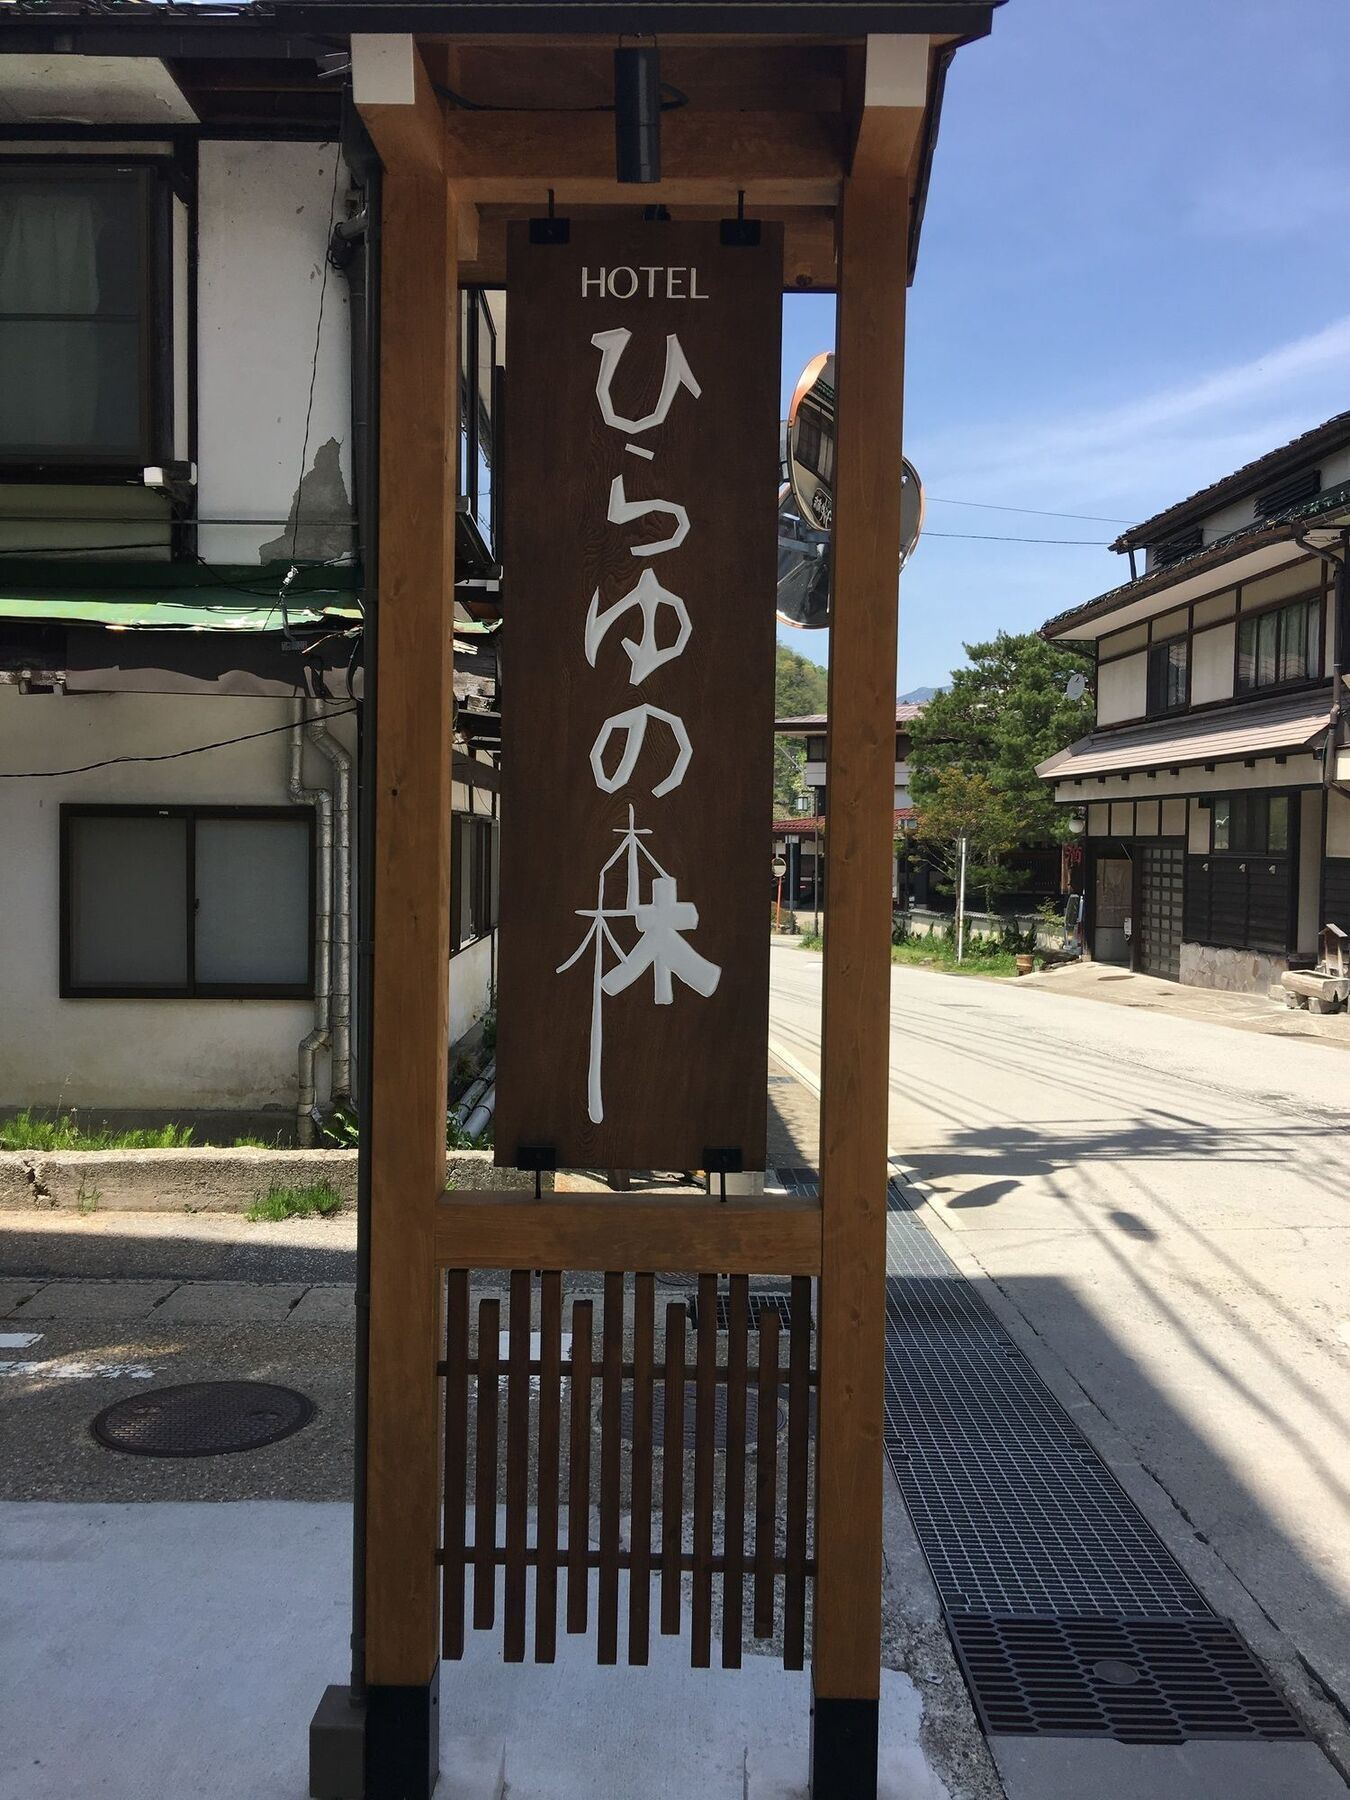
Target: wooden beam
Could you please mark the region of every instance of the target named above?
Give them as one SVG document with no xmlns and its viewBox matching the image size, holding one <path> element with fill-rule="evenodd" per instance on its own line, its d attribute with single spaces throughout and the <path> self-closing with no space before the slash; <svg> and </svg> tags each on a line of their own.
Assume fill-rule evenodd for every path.
<svg viewBox="0 0 1350 1800">
<path fill-rule="evenodd" d="M 827 207 L 797 208 L 761 206 L 755 208 L 755 217 L 782 223 L 784 230 L 784 288 L 786 292 L 829 291 L 835 286 L 835 255 L 836 223 L 833 210 Z M 509 219 L 533 216 L 542 210 L 537 201 L 490 205 L 476 209 L 478 233 L 475 255 L 469 255 L 461 229 L 461 279 L 465 284 L 500 285 L 505 281 L 506 230 Z M 725 201 L 719 205 L 677 205 L 670 209 L 675 220 L 716 219 L 731 215 L 735 206 Z M 590 216 L 589 207 L 570 208 L 573 219 Z"/>
<path fill-rule="evenodd" d="M 850 73 L 860 92 L 850 167 L 853 176 L 911 177 L 926 112 L 930 49 L 927 38 L 918 34 L 868 36 L 862 55 L 851 65 Z"/>
<path fill-rule="evenodd" d="M 822 1267 L 819 1307 L 819 1391 L 813 1680 L 817 1700 L 875 1701 L 879 1695 L 888 1078 L 890 1042 L 890 944 L 904 320 L 909 194 L 905 180 L 851 178 L 845 184 L 842 204 L 837 345 L 836 455 L 827 751 L 830 827 L 826 835 L 828 920 L 825 944 L 821 1135 Z M 875 1793 L 874 1787 L 832 1785 L 817 1759 L 815 1795 Z M 818 1705 L 814 1757 L 820 1758 L 823 1717 Z"/>
<path fill-rule="evenodd" d="M 675 46 L 663 38 L 661 49 L 662 82 L 684 96 L 689 108 L 700 111 L 790 111 L 839 112 L 841 101 L 843 51 L 837 44 L 785 45 L 764 38 L 751 45 Z M 547 49 L 504 44 L 456 44 L 456 69 L 448 84 L 474 104 L 517 109 L 608 107 L 614 100 L 613 43 L 591 38 L 575 38 Z"/>
<path fill-rule="evenodd" d="M 844 165 L 842 120 L 803 113 L 720 113 L 715 121 L 684 107 L 662 115 L 662 181 L 638 189 L 615 181 L 614 117 L 608 112 L 482 112 L 449 110 L 446 114 L 447 157 L 459 193 L 478 202 L 543 201 L 547 188 L 554 188 L 559 204 L 631 205 L 719 200 L 733 208 L 737 189 L 743 189 L 750 204 L 831 205 L 837 198 Z"/>
<path fill-rule="evenodd" d="M 371 1147 L 369 1432 L 366 1479 L 367 1671 L 371 1687 L 425 1687 L 438 1667 L 437 1499 L 440 1487 L 440 1413 L 436 1372 L 439 1301 L 430 1196 L 444 1185 L 449 945 L 454 484 L 457 394 L 456 219 L 442 174 L 392 163 L 383 184 L 380 385 L 378 632 Z M 382 154 L 397 140 L 385 135 Z"/>
<path fill-rule="evenodd" d="M 387 171 L 439 173 L 444 165 L 444 138 L 441 103 L 435 93 L 428 70 L 412 37 L 404 34 L 354 34 L 351 40 L 353 91 L 356 106 Z"/>
<path fill-rule="evenodd" d="M 819 1273 L 821 1260 L 821 1212 L 817 1201 L 796 1196 L 730 1197 L 723 1203 L 714 1196 L 642 1197 L 631 1194 L 565 1192 L 540 1196 L 508 1190 L 469 1190 L 441 1195 L 435 1205 L 435 1259 L 441 1267 L 514 1268 L 526 1258 L 532 1267 L 569 1270 L 659 1270 L 701 1273 L 811 1275 Z"/>
</svg>

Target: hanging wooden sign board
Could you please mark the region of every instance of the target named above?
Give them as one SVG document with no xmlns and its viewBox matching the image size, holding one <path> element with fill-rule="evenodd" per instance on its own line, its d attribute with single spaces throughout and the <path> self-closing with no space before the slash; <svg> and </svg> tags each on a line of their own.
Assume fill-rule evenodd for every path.
<svg viewBox="0 0 1350 1800">
<path fill-rule="evenodd" d="M 745 1169 L 765 1166 L 768 918 L 782 253 L 781 228 L 765 224 L 759 244 L 725 243 L 719 225 L 633 221 L 571 223 L 566 242 L 533 242 L 526 222 L 511 226 L 508 261 L 504 654 L 496 1161 L 510 1165 L 541 1148 L 563 1168 L 700 1168 L 709 1147 L 739 1153 Z"/>
</svg>

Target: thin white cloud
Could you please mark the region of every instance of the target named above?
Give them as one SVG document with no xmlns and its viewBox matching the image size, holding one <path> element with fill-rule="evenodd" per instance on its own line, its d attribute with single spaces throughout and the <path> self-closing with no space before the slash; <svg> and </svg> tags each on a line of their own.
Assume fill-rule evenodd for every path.
<svg viewBox="0 0 1350 1800">
<path fill-rule="evenodd" d="M 915 444 L 926 482 L 934 490 L 984 500 L 1135 514 L 1166 505 L 1341 410 L 1350 400 L 1350 318 L 1350 314 L 1317 331 L 1283 344 L 1262 355 L 1093 413 L 1061 409 L 1050 418 L 1014 419 L 963 430 L 943 430 Z"/>
</svg>

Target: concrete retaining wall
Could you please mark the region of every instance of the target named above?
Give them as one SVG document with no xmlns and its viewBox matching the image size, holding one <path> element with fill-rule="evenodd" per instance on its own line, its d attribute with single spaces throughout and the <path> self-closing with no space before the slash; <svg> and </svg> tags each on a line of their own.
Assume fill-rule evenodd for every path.
<svg viewBox="0 0 1350 1800">
<path fill-rule="evenodd" d="M 0 1151 L 0 1209 L 24 1208 L 114 1211 L 204 1211 L 230 1213 L 245 1211 L 273 1186 L 302 1187 L 325 1181 L 341 1196 L 346 1210 L 355 1206 L 358 1152 L 351 1150 L 200 1149 L 61 1152 Z M 491 1151 L 454 1151 L 449 1158 L 449 1177 L 454 1188 L 532 1189 L 534 1175 L 493 1166 Z"/>
<path fill-rule="evenodd" d="M 1226 948 L 1183 942 L 1180 948 L 1180 979 L 1183 984 L 1229 992 L 1265 994 L 1289 965 L 1287 957 L 1263 953 L 1255 950 Z"/>
</svg>

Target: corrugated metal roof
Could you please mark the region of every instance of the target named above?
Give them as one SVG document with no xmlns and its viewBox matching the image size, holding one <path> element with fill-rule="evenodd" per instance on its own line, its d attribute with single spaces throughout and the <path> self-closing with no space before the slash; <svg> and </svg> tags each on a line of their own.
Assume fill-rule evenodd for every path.
<svg viewBox="0 0 1350 1800">
<path fill-rule="evenodd" d="M 1306 749 L 1326 731 L 1331 703 L 1330 686 L 1312 692 L 1264 703 L 1246 702 L 1234 707 L 1175 721 L 1160 721 L 1121 730 L 1095 732 L 1036 766 L 1042 779 L 1061 781 L 1113 773 L 1120 774 L 1164 767 L 1236 760 Z"/>
</svg>

